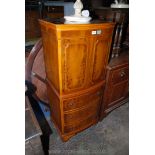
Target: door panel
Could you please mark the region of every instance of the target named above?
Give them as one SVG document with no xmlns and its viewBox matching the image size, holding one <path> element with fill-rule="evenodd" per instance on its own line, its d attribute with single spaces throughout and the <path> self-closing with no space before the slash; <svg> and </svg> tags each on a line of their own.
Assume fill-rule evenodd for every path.
<svg viewBox="0 0 155 155">
<path fill-rule="evenodd" d="M 84 88 L 86 80 L 87 71 L 88 53 L 88 44 L 86 39 L 82 39 L 78 38 L 80 39 L 66 39 L 62 41 L 62 52 L 63 56 L 62 63 L 63 84 L 63 92 L 70 92 L 78 90 Z"/>
<path fill-rule="evenodd" d="M 109 46 L 109 41 L 107 40 L 105 40 L 101 38 L 98 38 L 94 40 L 93 56 L 92 71 L 92 83 L 96 83 L 101 81 L 104 80 L 105 80 L 105 70 L 106 72 L 105 68 L 107 64 L 110 47 Z"/>
</svg>

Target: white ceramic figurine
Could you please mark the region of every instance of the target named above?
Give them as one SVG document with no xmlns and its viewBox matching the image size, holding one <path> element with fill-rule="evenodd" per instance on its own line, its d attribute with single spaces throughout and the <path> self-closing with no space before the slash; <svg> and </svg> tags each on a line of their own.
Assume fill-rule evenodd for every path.
<svg viewBox="0 0 155 155">
<path fill-rule="evenodd" d="M 75 14 L 74 15 L 66 16 L 64 16 L 64 17 L 66 21 L 65 23 L 70 23 L 68 24 L 75 23 L 88 23 L 91 19 L 91 17 L 89 17 L 89 11 L 87 10 L 80 11 L 83 9 L 83 5 L 81 1 L 82 0 L 76 0 L 76 3 L 75 1 L 73 8 L 74 6 Z"/>
<path fill-rule="evenodd" d="M 115 0 L 115 4 L 118 4 L 118 0 Z"/>
<path fill-rule="evenodd" d="M 83 9 L 83 5 L 81 1 L 82 0 L 76 0 L 75 4 L 74 2 L 75 15 L 76 16 L 81 16 L 81 10 Z"/>
</svg>

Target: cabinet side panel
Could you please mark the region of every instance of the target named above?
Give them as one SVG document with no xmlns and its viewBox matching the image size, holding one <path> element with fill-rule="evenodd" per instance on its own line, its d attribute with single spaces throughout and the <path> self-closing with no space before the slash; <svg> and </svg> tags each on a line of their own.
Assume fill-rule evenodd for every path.
<svg viewBox="0 0 155 155">
<path fill-rule="evenodd" d="M 50 110 L 52 119 L 56 126 L 57 127 L 58 127 L 61 132 L 62 130 L 61 116 L 61 112 L 60 101 L 58 97 L 57 97 L 52 89 L 52 87 L 51 89 L 49 85 L 47 86 L 48 90 L 47 88 L 48 91 L 48 95 L 50 103 Z"/>
<path fill-rule="evenodd" d="M 45 64 L 45 67 L 47 78 L 57 91 L 59 92 L 59 80 L 58 63 L 58 42 L 56 36 L 56 32 L 52 28 L 48 28 L 46 25 L 42 25 L 41 23 L 41 28 L 43 44 Z"/>
</svg>

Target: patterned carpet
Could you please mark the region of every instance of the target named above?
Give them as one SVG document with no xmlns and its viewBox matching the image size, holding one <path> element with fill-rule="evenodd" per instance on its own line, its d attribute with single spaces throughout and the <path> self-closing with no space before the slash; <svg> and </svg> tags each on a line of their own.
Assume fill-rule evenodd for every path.
<svg viewBox="0 0 155 155">
<path fill-rule="evenodd" d="M 122 106 L 116 109 L 112 112 L 101 122 L 87 129 L 71 138 L 68 142 L 62 142 L 55 128 L 51 122 L 49 120 L 49 123 L 51 127 L 53 132 L 51 136 L 50 137 L 50 147 L 49 154 L 52 155 L 128 155 L 129 153 L 129 104 L 127 103 Z"/>
</svg>

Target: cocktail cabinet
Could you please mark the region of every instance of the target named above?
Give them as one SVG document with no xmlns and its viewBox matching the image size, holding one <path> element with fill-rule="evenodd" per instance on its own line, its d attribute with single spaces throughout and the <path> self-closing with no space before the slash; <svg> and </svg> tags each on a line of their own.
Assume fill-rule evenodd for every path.
<svg viewBox="0 0 155 155">
<path fill-rule="evenodd" d="M 102 101 L 104 92 L 106 77 L 106 69 L 108 62 L 115 23 L 106 23 L 97 21 L 86 24 L 69 24 L 59 21 L 54 22 L 47 20 L 40 20 L 41 29 L 43 44 L 45 65 L 47 86 L 47 92 L 49 97 L 51 114 L 51 118 L 59 132 L 63 141 L 66 141 L 74 135 L 79 132 L 98 122 L 99 120 Z"/>
</svg>

